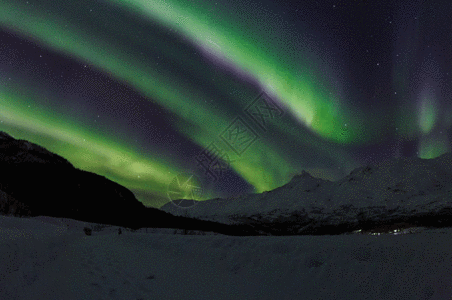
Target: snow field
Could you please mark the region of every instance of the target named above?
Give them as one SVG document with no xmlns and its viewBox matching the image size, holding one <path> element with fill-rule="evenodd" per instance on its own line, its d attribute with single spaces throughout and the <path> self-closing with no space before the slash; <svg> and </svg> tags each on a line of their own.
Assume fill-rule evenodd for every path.
<svg viewBox="0 0 452 300">
<path fill-rule="evenodd" d="M 82 229 L 85 224 L 76 230 L 60 225 L 45 223 L 38 220 L 0 217 L 0 293 L 3 299 L 196 299 L 276 299 L 280 300 L 313 299 L 452 299 L 452 229 L 428 230 L 417 234 L 371 236 L 367 235 L 311 236 L 277 237 L 273 236 L 245 237 L 176 235 L 163 233 L 134 233 L 123 230 L 123 235 L 118 235 L 115 228 L 105 228 L 106 232 L 86 236 Z"/>
</svg>

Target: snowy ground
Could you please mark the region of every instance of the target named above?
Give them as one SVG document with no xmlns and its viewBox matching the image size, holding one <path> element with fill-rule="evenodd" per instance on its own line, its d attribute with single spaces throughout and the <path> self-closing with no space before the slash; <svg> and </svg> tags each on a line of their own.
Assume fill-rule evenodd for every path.
<svg viewBox="0 0 452 300">
<path fill-rule="evenodd" d="M 231 237 L 220 235 L 208 235 L 204 236 L 171 234 L 172 230 L 155 230 L 161 233 L 132 232 L 124 231 L 122 235 L 117 235 L 117 228 L 105 228 L 86 237 L 82 229 L 86 224 L 76 221 L 46 218 L 36 218 L 28 219 L 0 216 L 0 299 L 7 299 L 187 299 L 257 299 L 261 300 L 328 299 L 452 299 L 452 229 L 425 230 L 414 234 L 374 236 L 370 235 L 312 236 L 280 237 L 269 236 L 253 237 Z"/>
</svg>

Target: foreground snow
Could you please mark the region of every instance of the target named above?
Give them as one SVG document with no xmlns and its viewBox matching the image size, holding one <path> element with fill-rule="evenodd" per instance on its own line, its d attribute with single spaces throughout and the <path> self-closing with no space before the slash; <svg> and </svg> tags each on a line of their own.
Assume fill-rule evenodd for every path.
<svg viewBox="0 0 452 300">
<path fill-rule="evenodd" d="M 271 236 L 245 237 L 179 235 L 170 234 L 171 230 L 154 230 L 161 233 L 129 232 L 123 229 L 123 234 L 117 235 L 117 228 L 106 228 L 89 236 L 84 235 L 82 228 L 87 224 L 75 221 L 40 217 L 28 219 L 0 216 L 0 299 L 242 299 L 381 299 L 452 299 L 452 229 L 425 230 L 414 234 L 373 236 L 369 235 L 307 236 L 275 237 Z"/>
</svg>

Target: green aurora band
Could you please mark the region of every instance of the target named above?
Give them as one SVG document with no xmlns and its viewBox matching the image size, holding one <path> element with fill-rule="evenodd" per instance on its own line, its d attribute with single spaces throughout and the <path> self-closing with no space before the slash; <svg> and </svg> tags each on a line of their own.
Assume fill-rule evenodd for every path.
<svg viewBox="0 0 452 300">
<path fill-rule="evenodd" d="M 58 52 L 81 61 L 132 87 L 176 116 L 174 126 L 186 137 L 202 147 L 207 147 L 229 124 L 238 111 L 244 108 L 260 91 L 212 74 L 183 51 L 172 45 L 166 44 L 158 34 L 146 31 L 147 27 L 138 25 L 150 22 L 159 24 L 198 48 L 200 53 L 215 63 L 231 66 L 238 74 L 252 78 L 259 84 L 260 88 L 276 99 L 285 113 L 284 118 L 271 121 L 271 128 L 276 134 L 272 137 L 264 135 L 245 153 L 243 158 L 231 163 L 231 168 L 253 187 L 255 192 L 269 191 L 286 183 L 289 175 L 296 171 L 293 162 L 297 154 L 285 149 L 285 144 L 304 145 L 326 158 L 324 169 L 316 174 L 332 179 L 338 175 L 327 166 L 338 165 L 349 171 L 360 164 L 346 152 L 347 147 L 363 145 L 384 140 L 386 135 L 396 126 L 401 137 L 410 139 L 421 134 L 427 137 L 437 121 L 434 96 L 425 91 L 419 108 L 409 102 L 410 109 L 398 113 L 397 118 L 384 112 L 385 107 L 369 109 L 354 102 L 344 89 L 347 79 L 338 69 L 342 67 L 333 56 L 322 50 L 321 43 L 303 35 L 265 5 L 251 2 L 230 4 L 205 1 L 125 1 L 113 0 L 95 3 L 89 0 L 58 2 L 41 0 L 32 2 L 0 1 L 0 25 Z M 152 206 L 161 206 L 165 201 L 167 186 L 175 176 L 185 170 L 175 158 L 138 153 L 133 145 L 115 138 L 114 132 L 95 130 L 82 120 L 66 117 L 60 112 L 30 107 L 46 93 L 46 89 L 23 78 L 21 84 L 13 83 L 0 88 L 2 130 L 37 143 L 66 158 L 76 167 L 103 175 L 131 189 L 144 204 Z M 227 104 L 209 105 L 216 98 L 194 82 L 188 80 L 169 68 L 164 72 L 155 66 L 155 58 L 141 55 L 143 50 L 156 48 L 176 64 L 204 78 L 213 77 L 210 82 L 215 89 L 229 95 L 236 108 L 232 110 Z M 447 151 L 447 141 L 434 139 L 421 145 L 419 156 L 425 158 L 435 157 Z M 394 83 L 394 90 L 407 91 L 407 83 L 398 78 Z M 217 197 L 214 191 L 203 195 L 203 199 Z M 231 87 L 238 87 L 239 92 L 231 96 Z M 405 69 L 411 62 L 407 59 Z M 147 197 L 147 193 L 158 198 Z"/>
</svg>

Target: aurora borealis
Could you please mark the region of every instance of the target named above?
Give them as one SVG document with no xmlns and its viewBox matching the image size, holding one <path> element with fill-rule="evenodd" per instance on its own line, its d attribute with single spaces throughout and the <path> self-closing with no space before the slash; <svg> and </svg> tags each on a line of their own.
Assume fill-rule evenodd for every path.
<svg viewBox="0 0 452 300">
<path fill-rule="evenodd" d="M 449 138 L 452 121 L 451 80 L 452 37 L 450 33 L 451 3 L 425 3 L 421 1 L 394 1 L 372 4 L 353 1 L 321 1 L 313 3 L 270 1 L 164 1 L 156 0 L 52 1 L 48 0 L 0 1 L 0 129 L 18 138 L 30 140 L 66 158 L 76 167 L 102 175 L 130 189 L 145 205 L 158 207 L 168 202 L 167 189 L 174 178 L 183 172 L 195 174 L 202 183 L 203 189 L 201 200 L 271 190 L 288 182 L 293 175 L 305 169 L 314 176 L 335 180 L 361 165 L 399 156 L 434 158 L 450 150 Z M 220 147 L 231 161 L 220 178 L 213 180 L 200 165 L 196 158 L 202 150 L 212 146 Z M 247 133 L 234 141 L 243 151 L 238 153 L 226 142 L 236 124 Z"/>
</svg>

